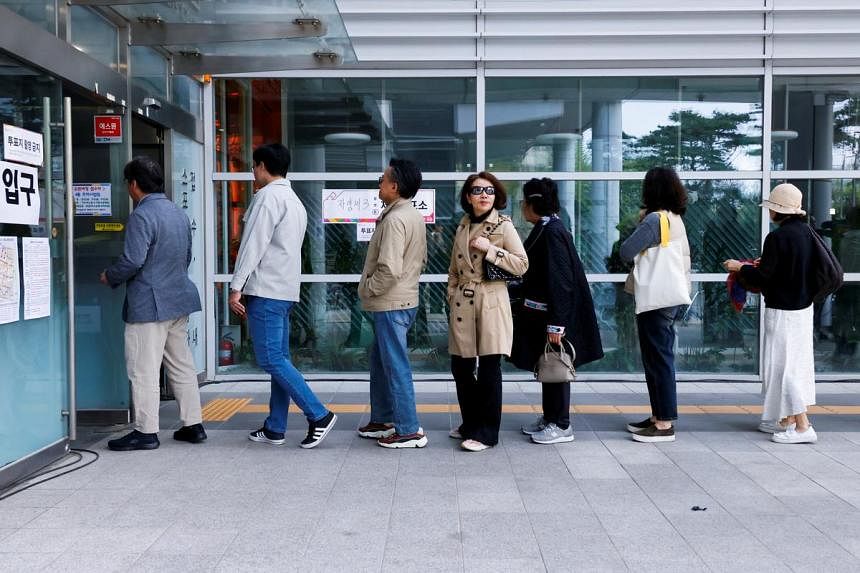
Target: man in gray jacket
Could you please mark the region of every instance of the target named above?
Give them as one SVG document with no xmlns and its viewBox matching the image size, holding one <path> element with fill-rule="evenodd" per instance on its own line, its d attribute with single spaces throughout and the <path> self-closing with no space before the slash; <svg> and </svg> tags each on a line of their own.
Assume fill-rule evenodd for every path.
<svg viewBox="0 0 860 573">
<path fill-rule="evenodd" d="M 305 415 L 309 425 L 307 435 L 299 446 L 308 450 L 320 444 L 334 426 L 337 416 L 323 405 L 291 362 L 289 349 L 290 313 L 300 298 L 301 248 L 307 225 L 306 210 L 286 178 L 290 162 L 289 150 L 281 144 L 266 144 L 253 151 L 253 173 L 258 189 L 244 217 L 244 231 L 231 285 L 230 308 L 241 317 L 246 317 L 257 363 L 271 376 L 270 412 L 262 427 L 249 435 L 249 440 L 276 445 L 284 444 L 289 405 L 292 398 Z M 246 296 L 246 303 L 241 302 L 243 292 Z"/>
<path fill-rule="evenodd" d="M 128 376 L 131 382 L 134 417 L 134 430 L 125 436 L 108 442 L 109 449 L 120 451 L 155 449 L 159 447 L 159 371 L 163 362 L 180 410 L 180 416 L 183 426 L 174 433 L 174 439 L 194 443 L 202 442 L 207 438 L 202 423 L 200 398 L 196 372 L 187 340 L 188 315 L 201 309 L 199 292 L 186 273 L 191 260 L 191 232 L 189 219 L 164 193 L 162 168 L 149 157 L 136 157 L 124 167 L 124 178 L 135 207 L 128 221 L 123 253 L 119 260 L 101 273 L 101 282 L 114 288 L 126 283 L 126 297 L 123 310 L 125 325 L 125 353 Z"/>
</svg>

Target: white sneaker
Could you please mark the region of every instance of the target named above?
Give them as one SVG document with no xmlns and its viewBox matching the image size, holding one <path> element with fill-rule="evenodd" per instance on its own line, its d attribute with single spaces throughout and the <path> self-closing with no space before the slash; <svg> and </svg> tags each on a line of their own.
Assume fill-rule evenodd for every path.
<svg viewBox="0 0 860 573">
<path fill-rule="evenodd" d="M 475 440 L 469 439 L 461 442 L 461 449 L 472 452 L 478 452 L 483 451 L 490 448 L 491 446 Z"/>
<path fill-rule="evenodd" d="M 800 432 L 797 431 L 795 426 L 791 426 L 786 431 L 774 433 L 771 438 L 771 441 L 778 443 L 788 444 L 817 443 L 817 435 L 813 427 L 809 426 L 806 431 Z"/>
<path fill-rule="evenodd" d="M 562 429 L 553 423 L 549 423 L 542 431 L 531 435 L 531 439 L 534 443 L 541 444 L 552 444 L 570 442 L 574 441 L 574 434 L 572 424 L 566 429 Z"/>
<path fill-rule="evenodd" d="M 758 426 L 758 431 L 765 433 L 772 434 L 777 433 L 784 432 L 790 428 L 796 427 L 795 424 L 790 424 L 786 426 L 781 425 L 778 420 L 762 420 Z"/>
<path fill-rule="evenodd" d="M 458 428 L 450 429 L 449 434 L 448 434 L 450 438 L 455 439 L 461 440 L 464 438 L 463 437 Z"/>
</svg>

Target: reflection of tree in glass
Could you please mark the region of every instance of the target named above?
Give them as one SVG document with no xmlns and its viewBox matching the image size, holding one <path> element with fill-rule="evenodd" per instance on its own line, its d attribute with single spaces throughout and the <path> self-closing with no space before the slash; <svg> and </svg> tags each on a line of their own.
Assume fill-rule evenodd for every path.
<svg viewBox="0 0 860 573">
<path fill-rule="evenodd" d="M 656 165 L 672 165 L 682 171 L 725 171 L 734 169 L 733 163 L 739 154 L 755 155 L 760 151 L 744 149 L 761 144 L 759 135 L 749 135 L 758 128 L 753 113 L 714 112 L 710 118 L 691 110 L 680 110 L 669 115 L 671 124 L 658 126 L 655 130 L 639 138 L 625 138 L 625 170 L 646 170 Z M 723 272 L 718 263 L 727 258 L 752 258 L 758 254 L 759 244 L 757 231 L 761 215 L 757 197 L 750 197 L 736 181 L 688 180 L 689 203 L 685 221 L 690 245 L 694 272 Z M 722 347 L 733 347 L 743 340 L 742 333 L 755 330 L 755 317 L 739 316 L 733 311 L 723 288 L 709 288 L 703 290 L 702 343 L 718 343 Z M 691 352 L 690 357 L 704 355 L 700 352 Z M 623 233 L 625 223 L 623 219 L 619 229 Z M 687 367 L 697 367 L 688 361 Z"/>
<path fill-rule="evenodd" d="M 839 169 L 860 169 L 860 96 L 847 99 L 844 103 L 834 110 L 834 146 L 842 149 L 846 152 L 843 156 L 843 162 Z"/>
</svg>

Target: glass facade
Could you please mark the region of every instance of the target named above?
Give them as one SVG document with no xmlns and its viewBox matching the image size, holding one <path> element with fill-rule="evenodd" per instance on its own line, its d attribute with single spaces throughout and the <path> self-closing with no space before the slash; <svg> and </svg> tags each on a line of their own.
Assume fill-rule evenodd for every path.
<svg viewBox="0 0 860 573">
<path fill-rule="evenodd" d="M 423 188 L 435 190 L 435 221 L 428 225 L 428 265 L 422 278 L 418 318 L 410 336 L 410 354 L 417 373 L 448 374 L 446 279 L 452 238 L 462 212 L 457 195 L 464 179 L 481 165 L 502 175 L 510 197 L 508 210 L 523 238 L 531 230 L 517 209 L 523 183 L 532 177 L 555 176 L 561 192 L 561 217 L 570 229 L 590 279 L 607 358 L 583 368 L 583 372 L 634 374 L 641 372 L 632 300 L 622 289 L 628 268 L 618 257 L 618 246 L 635 226 L 640 205 L 642 172 L 655 165 L 670 165 L 682 172 L 690 197 L 685 220 L 692 253 L 694 301 L 678 328 L 678 369 L 691 375 L 757 375 L 759 371 L 760 299 L 751 295 L 740 313 L 729 302 L 721 262 L 727 258 L 757 258 L 767 229 L 759 203 L 779 177 L 763 179 L 763 145 L 771 145 L 773 169 L 802 187 L 814 221 L 828 234 L 848 273 L 860 273 L 850 260 L 856 206 L 856 178 L 798 180 L 780 169 L 810 169 L 784 160 L 800 153 L 777 132 L 785 100 L 792 111 L 801 104 L 800 85 L 850 85 L 851 78 L 774 78 L 773 137 L 766 143 L 763 131 L 763 76 L 685 77 L 551 77 L 485 77 L 482 101 L 478 99 L 477 77 L 224 79 L 215 81 L 215 226 L 216 278 L 213 283 L 218 342 L 226 336 L 236 345 L 233 364 L 218 366 L 217 374 L 258 373 L 244 325 L 226 310 L 226 291 L 242 232 L 241 219 L 253 193 L 250 170 L 250 151 L 264 142 L 281 141 L 292 150 L 291 181 L 308 209 L 309 223 L 304 245 L 302 301 L 293 317 L 292 345 L 297 366 L 308 374 L 366 373 L 370 326 L 355 293 L 367 248 L 355 224 L 324 223 L 322 212 L 323 195 L 334 190 L 375 190 L 377 176 L 392 156 L 414 159 L 428 176 Z M 843 289 L 817 311 L 816 366 L 823 373 L 854 372 L 857 275 L 852 275 Z M 851 173 L 859 128 L 849 97 L 828 106 L 832 119 L 827 149 L 840 157 L 839 168 Z"/>
<path fill-rule="evenodd" d="M 77 6 L 70 6 L 71 30 L 70 43 L 76 48 L 114 70 L 119 70 L 118 34 L 116 27 L 87 7 Z"/>
</svg>

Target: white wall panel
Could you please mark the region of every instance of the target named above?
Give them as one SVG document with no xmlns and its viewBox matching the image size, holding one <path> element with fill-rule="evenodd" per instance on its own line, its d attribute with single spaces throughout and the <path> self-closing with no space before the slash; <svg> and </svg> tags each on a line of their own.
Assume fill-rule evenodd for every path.
<svg viewBox="0 0 860 573">
<path fill-rule="evenodd" d="M 348 33 L 351 39 L 369 37 L 383 38 L 396 37 L 444 37 L 457 36 L 474 38 L 476 34 L 476 18 L 474 14 L 438 14 L 417 16 L 412 14 L 355 14 L 342 16 Z"/>
<path fill-rule="evenodd" d="M 486 15 L 485 36 L 526 36 L 629 35 L 687 35 L 700 33 L 705 34 L 762 34 L 764 30 L 764 20 L 760 13 L 729 13 L 704 15 L 687 13 L 669 14 L 647 14 L 643 13 L 627 14 L 620 18 L 618 14 L 557 14 L 536 13 L 526 14 Z"/>
<path fill-rule="evenodd" d="M 753 59 L 762 57 L 762 40 L 758 37 L 714 37 L 694 36 L 685 38 L 656 37 L 604 38 L 486 38 L 486 56 L 487 61 L 500 60 L 514 61 L 525 60 L 543 60 L 547 61 L 570 60 L 628 60 L 632 59 L 655 60 L 667 60 L 680 58 Z"/>
<path fill-rule="evenodd" d="M 850 35 L 801 35 L 775 36 L 773 40 L 773 58 L 778 59 L 848 59 L 860 58 L 860 33 Z"/>
<path fill-rule="evenodd" d="M 359 62 L 378 61 L 400 62 L 405 61 L 434 61 L 438 62 L 453 61 L 474 61 L 476 57 L 476 45 L 474 39 L 468 39 L 448 38 L 443 40 L 438 38 L 355 38 L 352 43 Z"/>
<path fill-rule="evenodd" d="M 812 33 L 821 34 L 845 32 L 851 33 L 860 31 L 860 1 L 858 1 L 858 10 L 854 12 L 846 11 L 820 12 L 775 12 L 773 18 L 773 30 L 775 34 L 803 33 L 808 34 Z"/>
</svg>

